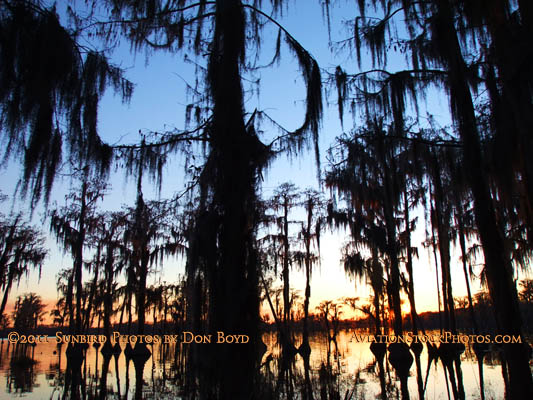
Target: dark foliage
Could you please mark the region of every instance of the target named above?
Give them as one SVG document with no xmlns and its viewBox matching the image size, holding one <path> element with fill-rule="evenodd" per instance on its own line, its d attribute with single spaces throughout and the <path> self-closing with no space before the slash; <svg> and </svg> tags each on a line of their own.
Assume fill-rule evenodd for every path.
<svg viewBox="0 0 533 400">
<path fill-rule="evenodd" d="M 42 195 L 48 200 L 55 176 L 66 154 L 79 167 L 89 165 L 103 174 L 107 173 L 112 155 L 111 148 L 103 143 L 98 134 L 97 127 L 98 102 L 107 87 L 112 86 L 126 101 L 131 96 L 133 85 L 122 77 L 122 70 L 112 65 L 102 53 L 81 47 L 76 41 L 76 35 L 62 26 L 54 9 L 43 8 L 39 1 L 3 1 L 0 6 L 0 103 L 1 112 L 0 127 L 2 141 L 5 147 L 4 160 L 14 157 L 23 159 L 24 168 L 21 180 L 23 194 L 30 192 L 33 207 Z M 65 153 L 64 142 L 68 146 Z"/>
</svg>

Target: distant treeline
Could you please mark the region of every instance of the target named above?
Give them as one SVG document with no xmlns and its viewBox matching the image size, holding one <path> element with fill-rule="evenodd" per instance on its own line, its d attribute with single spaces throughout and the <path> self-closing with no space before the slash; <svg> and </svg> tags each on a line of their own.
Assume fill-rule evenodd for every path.
<svg viewBox="0 0 533 400">
<path fill-rule="evenodd" d="M 474 312 L 480 333 L 493 332 L 496 330 L 496 322 L 490 305 L 474 305 Z M 421 327 L 425 330 L 438 330 L 442 325 L 442 318 L 437 311 L 429 311 L 418 314 Z M 456 319 L 458 330 L 464 332 L 472 331 L 472 325 L 470 311 L 467 306 L 466 308 L 456 308 Z M 525 333 L 533 334 L 533 304 L 528 302 L 520 302 L 520 307 L 522 314 Z M 365 329 L 372 330 L 373 325 L 370 317 L 357 319 L 356 321 L 341 321 L 342 328 L 349 327 L 355 327 L 359 329 Z M 405 329 L 409 331 L 413 328 L 409 317 L 407 314 L 404 318 Z"/>
</svg>

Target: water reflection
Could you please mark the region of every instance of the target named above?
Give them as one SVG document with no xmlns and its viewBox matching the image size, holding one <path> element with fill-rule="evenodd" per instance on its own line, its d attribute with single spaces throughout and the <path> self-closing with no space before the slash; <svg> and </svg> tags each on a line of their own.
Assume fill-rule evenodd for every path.
<svg viewBox="0 0 533 400">
<path fill-rule="evenodd" d="M 9 372 L 6 377 L 6 392 L 19 395 L 32 391 L 33 387 L 36 385 L 35 365 L 39 362 L 35 360 L 35 347 L 33 346 L 18 347 L 14 348 L 11 356 L 9 360 Z"/>
<path fill-rule="evenodd" d="M 262 338 L 268 349 L 261 356 L 243 347 L 240 352 L 236 347 L 218 345 L 156 344 L 148 346 L 149 353 L 142 357 L 135 353 L 106 351 L 93 346 L 81 348 L 58 347 L 53 341 L 32 346 L 13 346 L 4 341 L 0 345 L 0 374 L 3 385 L 1 398 L 19 397 L 23 395 L 27 399 L 133 399 L 190 398 L 327 399 L 354 399 L 425 398 L 430 399 L 503 398 L 505 394 L 505 371 L 501 367 L 501 353 L 497 348 L 448 346 L 437 348 L 422 346 L 398 346 L 370 345 L 352 340 L 353 331 L 340 331 L 334 340 L 319 333 L 309 335 L 310 350 L 290 354 L 281 350 L 276 333 L 265 333 Z M 225 361 L 227 368 L 220 368 Z"/>
</svg>

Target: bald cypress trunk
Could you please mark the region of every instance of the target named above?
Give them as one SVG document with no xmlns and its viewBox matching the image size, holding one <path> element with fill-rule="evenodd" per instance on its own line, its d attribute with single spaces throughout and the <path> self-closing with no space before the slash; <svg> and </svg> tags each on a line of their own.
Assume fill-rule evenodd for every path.
<svg viewBox="0 0 533 400">
<path fill-rule="evenodd" d="M 3 317 L 5 308 L 7 303 L 8 296 L 12 285 L 13 277 L 11 271 L 8 266 L 8 259 L 13 247 L 14 243 L 14 237 L 18 220 L 18 216 L 10 227 L 8 235 L 4 239 L 4 248 L 1 256 L 0 257 L 0 283 L 4 292 L 3 300 L 0 306 L 0 322 L 2 322 Z M 6 275 L 8 277 L 7 282 L 5 279 Z"/>
<path fill-rule="evenodd" d="M 288 223 L 288 197 L 284 197 L 283 208 L 283 229 L 282 233 L 283 237 L 283 268 L 282 272 L 283 282 L 283 318 L 284 328 L 288 336 L 289 341 L 290 339 L 290 334 L 289 330 L 290 320 L 290 293 L 289 256 L 290 258 Z"/>
<path fill-rule="evenodd" d="M 504 2 L 493 0 L 488 8 L 487 26 L 492 39 L 491 48 L 491 54 L 497 73 L 496 81 L 496 71 L 489 70 L 489 89 L 491 93 L 492 110 L 496 121 L 495 127 L 496 135 L 496 146 L 500 149 L 499 154 L 503 159 L 498 167 L 508 173 L 499 182 L 507 192 L 512 192 L 514 188 L 507 186 L 511 182 L 517 183 L 513 176 L 518 172 L 521 176 L 521 181 L 518 185 L 522 186 L 526 198 L 521 208 L 522 218 L 526 221 L 529 239 L 533 239 L 533 161 L 530 156 L 533 143 L 530 131 L 533 124 L 533 105 L 531 99 L 533 88 L 529 65 L 533 59 L 524 49 L 529 47 L 533 28 L 532 24 L 533 8 L 529 2 L 519 2 L 521 18 L 521 27 L 509 16 Z"/>
<path fill-rule="evenodd" d="M 372 267 L 371 284 L 374 294 L 373 303 L 375 311 L 375 334 L 380 336 L 383 332 L 382 327 L 382 317 L 381 313 L 382 311 L 380 305 L 382 295 L 383 281 L 383 277 L 381 273 L 377 274 L 378 268 L 381 270 L 379 263 L 379 254 L 376 245 L 373 245 L 371 250 L 372 252 Z"/>
<path fill-rule="evenodd" d="M 400 275 L 398 253 L 398 245 L 396 235 L 396 226 L 394 214 L 393 198 L 394 198 L 392 177 L 391 176 L 391 169 L 387 160 L 386 151 L 384 144 L 384 140 L 380 140 L 378 147 L 378 155 L 383 168 L 384 189 L 383 210 L 385 219 L 385 223 L 387 235 L 387 249 L 390 265 L 390 281 L 387 287 L 390 293 L 391 306 L 394 316 L 394 320 L 393 327 L 395 335 L 402 335 L 403 331 L 400 291 Z"/>
<path fill-rule="evenodd" d="M 413 266 L 411 250 L 411 235 L 410 222 L 409 209 L 408 192 L 406 186 L 404 194 L 404 216 L 406 227 L 406 236 L 407 240 L 406 244 L 407 250 L 407 258 L 406 267 L 408 274 L 409 281 L 408 282 L 408 297 L 410 305 L 410 309 L 412 324 L 412 330 L 414 335 L 418 335 L 418 317 L 416 309 L 416 305 L 414 293 L 414 281 Z"/>
<path fill-rule="evenodd" d="M 451 284 L 450 261 L 450 233 L 449 210 L 445 203 L 444 190 L 442 180 L 440 174 L 441 174 L 436 155 L 434 155 L 432 162 L 433 172 L 435 204 L 435 223 L 438 236 L 438 243 L 441 265 L 443 302 L 445 329 L 456 333 L 456 327 L 452 288 Z"/>
<path fill-rule="evenodd" d="M 146 317 L 146 287 L 148 271 L 148 255 L 144 255 L 140 266 L 139 285 L 138 290 L 136 293 L 137 319 L 137 332 L 140 336 L 144 334 L 144 328 Z"/>
<path fill-rule="evenodd" d="M 212 210 L 217 213 L 219 221 L 216 264 L 211 266 L 214 272 L 209 283 L 211 310 L 209 317 L 210 332 L 223 331 L 227 334 L 244 334 L 250 336 L 250 344 L 237 346 L 217 345 L 214 372 L 219 398 L 247 398 L 252 393 L 254 352 L 251 346 L 256 342 L 259 317 L 256 259 L 253 243 L 256 199 L 256 163 L 254 151 L 258 151 L 260 143 L 257 138 L 246 129 L 244 120 L 243 91 L 240 72 L 245 53 L 245 15 L 240 1 L 230 0 L 216 0 L 216 8 L 214 40 L 208 66 L 208 78 L 213 104 L 210 157 L 213 167 L 210 182 L 213 195 Z"/>
<path fill-rule="evenodd" d="M 306 234 L 305 239 L 305 276 L 306 282 L 305 286 L 304 309 L 302 340 L 301 348 L 306 347 L 310 352 L 309 339 L 308 319 L 309 315 L 309 307 L 311 292 L 310 279 L 311 281 L 311 269 L 312 265 L 311 256 L 311 234 L 312 218 L 313 208 L 312 201 L 308 200 L 307 219 L 307 224 L 305 230 Z M 306 370 L 306 384 L 308 381 L 308 370 Z"/>
<path fill-rule="evenodd" d="M 245 17 L 240 1 L 218 0 L 215 27 L 214 49 L 209 60 L 208 78 L 211 88 L 214 105 L 212 135 L 211 140 L 212 146 L 211 153 L 215 165 L 213 204 L 220 207 L 219 254 L 217 276 L 220 295 L 215 304 L 215 313 L 212 317 L 213 325 L 235 330 L 247 327 L 246 319 L 252 318 L 247 302 L 248 275 L 256 266 L 250 264 L 251 258 L 248 253 L 252 231 L 256 196 L 256 186 L 253 156 L 253 147 L 255 138 L 248 134 L 244 124 L 243 92 L 240 75 L 240 66 L 244 56 L 244 31 Z M 248 279 L 254 280 L 253 272 Z"/>
<path fill-rule="evenodd" d="M 109 244 L 106 251 L 107 251 L 105 265 L 104 269 L 105 283 L 105 290 L 103 302 L 104 304 L 104 334 L 107 339 L 106 343 L 103 345 L 107 348 L 111 348 L 111 343 L 110 339 L 111 335 L 111 320 L 113 304 L 112 290 L 113 286 L 113 263 L 114 259 L 113 255 L 114 251 L 113 245 Z"/>
<path fill-rule="evenodd" d="M 86 202 L 87 190 L 87 177 L 85 176 L 82 183 L 80 215 L 79 220 L 79 229 L 74 250 L 74 269 L 73 273 L 74 277 L 74 282 L 76 286 L 76 304 L 75 327 L 75 333 L 79 334 L 82 330 L 82 286 L 83 249 L 86 230 L 85 223 L 87 208 Z"/>
<path fill-rule="evenodd" d="M 479 333 L 476 319 L 475 315 L 470 285 L 470 280 L 468 271 L 467 266 L 466 244 L 465 237 L 465 231 L 464 227 L 462 209 L 457 217 L 459 241 L 461 250 L 461 254 L 463 270 L 467 292 L 468 299 L 469 305 L 469 311 L 473 328 L 474 333 L 477 334 Z"/>
</svg>

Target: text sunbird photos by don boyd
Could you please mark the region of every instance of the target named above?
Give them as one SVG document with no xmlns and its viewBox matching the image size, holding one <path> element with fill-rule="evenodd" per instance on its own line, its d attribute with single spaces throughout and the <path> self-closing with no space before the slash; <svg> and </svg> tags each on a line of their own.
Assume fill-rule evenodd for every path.
<svg viewBox="0 0 533 400">
<path fill-rule="evenodd" d="M 249 336 L 241 334 L 226 334 L 225 332 L 219 331 L 214 334 L 198 334 L 189 331 L 185 331 L 175 334 L 160 334 L 146 335 L 124 334 L 114 331 L 110 337 L 111 341 L 117 343 L 125 344 L 129 343 L 133 345 L 137 343 L 152 344 L 170 344 L 174 343 L 195 344 L 244 344 L 249 342 Z M 8 341 L 11 343 L 43 343 L 52 342 L 68 344 L 87 344 L 98 343 L 102 344 L 108 341 L 106 335 L 84 334 L 75 334 L 77 335 L 65 334 L 60 331 L 56 332 L 55 336 L 18 334 L 20 333 L 13 331 L 8 334 Z"/>
</svg>

